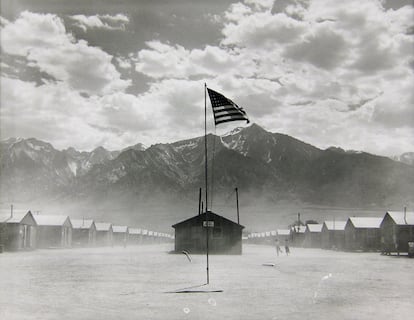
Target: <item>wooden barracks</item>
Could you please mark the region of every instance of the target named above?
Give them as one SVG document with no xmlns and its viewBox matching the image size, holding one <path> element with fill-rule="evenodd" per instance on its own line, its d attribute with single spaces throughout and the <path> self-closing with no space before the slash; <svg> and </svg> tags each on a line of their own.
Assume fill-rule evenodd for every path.
<svg viewBox="0 0 414 320">
<path fill-rule="evenodd" d="M 206 219 L 206 213 L 203 213 L 178 223 L 172 226 L 175 230 L 175 252 L 187 251 L 189 253 L 206 253 L 206 221 L 209 227 L 209 253 L 214 254 L 242 254 L 242 234 L 243 226 L 228 219 L 209 211 L 208 212 L 208 222 Z"/>
</svg>

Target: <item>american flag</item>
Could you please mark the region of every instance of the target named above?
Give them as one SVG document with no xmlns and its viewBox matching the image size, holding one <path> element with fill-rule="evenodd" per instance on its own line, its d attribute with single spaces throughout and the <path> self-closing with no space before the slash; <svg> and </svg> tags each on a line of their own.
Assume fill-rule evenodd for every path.
<svg viewBox="0 0 414 320">
<path fill-rule="evenodd" d="M 245 120 L 249 123 L 249 120 L 244 110 L 232 101 L 221 94 L 208 88 L 207 89 L 210 99 L 212 105 L 215 123 L 216 125 L 227 122 Z"/>
</svg>

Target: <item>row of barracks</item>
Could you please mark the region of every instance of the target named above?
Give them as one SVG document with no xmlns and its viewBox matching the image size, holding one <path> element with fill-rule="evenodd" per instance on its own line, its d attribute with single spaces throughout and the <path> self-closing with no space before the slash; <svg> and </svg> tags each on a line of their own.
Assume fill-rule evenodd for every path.
<svg viewBox="0 0 414 320">
<path fill-rule="evenodd" d="M 24 250 L 40 248 L 57 248 L 80 247 L 105 246 L 120 246 L 135 245 L 149 243 L 155 243 L 168 242 L 172 241 L 173 236 L 169 234 L 125 226 L 115 225 L 105 222 L 96 222 L 91 219 L 73 219 L 68 216 L 54 215 L 34 215 L 29 211 L 27 212 L 16 212 L 5 214 L 0 214 L 0 253 L 4 250 L 11 251 Z"/>
<path fill-rule="evenodd" d="M 398 211 L 387 211 L 383 217 L 351 217 L 346 220 L 336 220 L 326 221 L 321 224 L 309 224 L 305 226 L 295 226 L 289 229 L 281 229 L 272 231 L 251 233 L 247 236 L 250 243 L 262 244 L 266 243 L 271 245 L 276 237 L 281 241 L 287 239 L 291 245 L 301 247 L 330 249 L 334 249 L 352 251 L 380 251 L 389 253 L 394 252 L 401 253 L 408 252 L 408 242 L 414 242 L 414 212 Z"/>
</svg>

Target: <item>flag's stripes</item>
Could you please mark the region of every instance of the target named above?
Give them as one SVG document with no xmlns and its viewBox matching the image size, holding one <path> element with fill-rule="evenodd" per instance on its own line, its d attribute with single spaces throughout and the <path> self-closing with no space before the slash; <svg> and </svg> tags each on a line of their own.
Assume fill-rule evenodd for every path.
<svg viewBox="0 0 414 320">
<path fill-rule="evenodd" d="M 232 101 L 221 94 L 212 90 L 207 88 L 210 99 L 212 105 L 215 122 L 216 125 L 222 123 L 233 121 L 245 120 L 249 123 L 246 113 L 242 108 L 237 105 Z"/>
<path fill-rule="evenodd" d="M 237 110 L 234 106 L 228 107 L 230 106 L 224 106 L 220 107 L 213 107 L 213 110 L 215 113 L 220 112 L 228 112 L 233 111 L 246 115 L 245 111 L 240 107 L 239 106 Z"/>
<path fill-rule="evenodd" d="M 222 106 L 214 107 L 213 105 L 213 108 L 214 112 L 225 111 L 235 110 L 233 106 L 229 107 L 231 106 Z"/>
<path fill-rule="evenodd" d="M 238 115 L 239 116 L 227 116 L 226 118 L 220 119 L 215 120 L 215 123 L 216 125 L 219 124 L 232 121 L 245 120 L 246 120 L 246 118 L 242 116 Z"/>
<path fill-rule="evenodd" d="M 229 115 L 240 115 L 240 112 L 236 110 L 231 110 L 223 112 L 219 111 L 221 112 L 216 112 L 215 114 L 215 118 L 217 118 Z"/>
</svg>

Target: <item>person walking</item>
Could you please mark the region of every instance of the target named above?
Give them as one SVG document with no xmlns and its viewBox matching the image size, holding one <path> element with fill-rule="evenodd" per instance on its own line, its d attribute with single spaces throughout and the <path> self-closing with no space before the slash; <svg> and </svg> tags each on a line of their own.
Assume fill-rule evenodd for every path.
<svg viewBox="0 0 414 320">
<path fill-rule="evenodd" d="M 282 251 L 280 247 L 280 243 L 278 238 L 275 238 L 275 247 L 277 255 L 278 257 L 280 252 L 281 254 L 282 252 Z"/>
<path fill-rule="evenodd" d="M 287 257 L 290 253 L 289 244 L 289 240 L 287 239 L 285 239 L 285 250 Z"/>
</svg>

